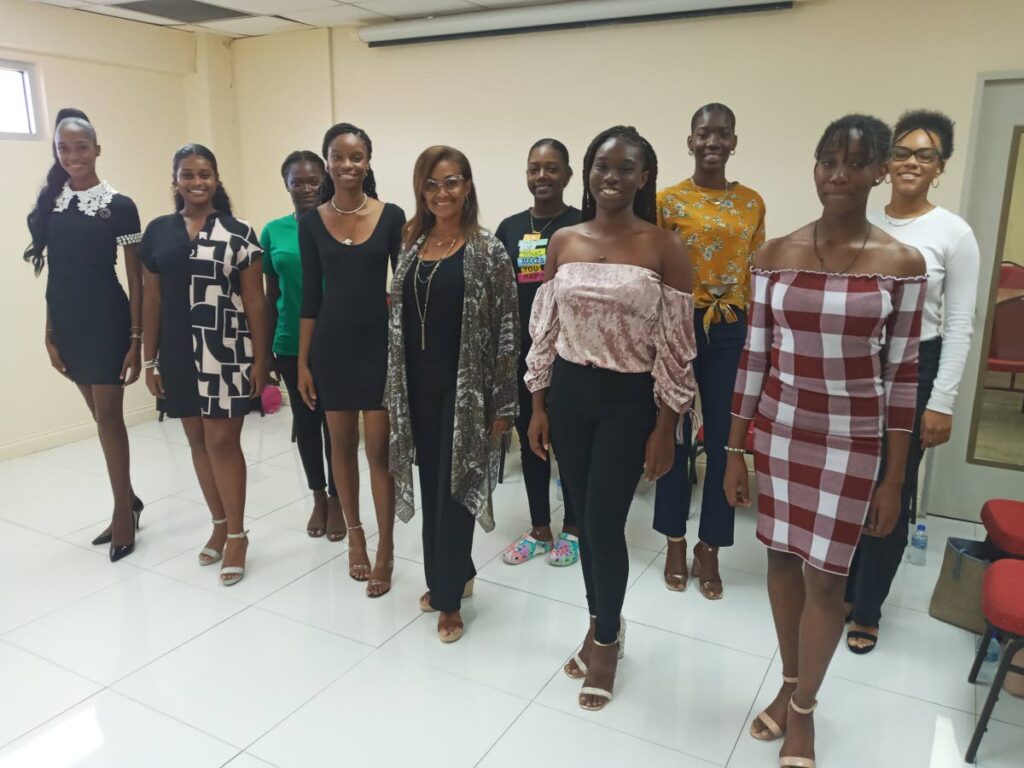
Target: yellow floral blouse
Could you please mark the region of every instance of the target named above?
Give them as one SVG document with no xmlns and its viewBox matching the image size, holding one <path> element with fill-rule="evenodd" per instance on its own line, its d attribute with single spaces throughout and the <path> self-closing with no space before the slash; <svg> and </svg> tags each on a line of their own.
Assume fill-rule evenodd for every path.
<svg viewBox="0 0 1024 768">
<path fill-rule="evenodd" d="M 736 182 L 730 182 L 726 190 L 710 189 L 697 186 L 689 179 L 657 193 L 658 225 L 679 233 L 687 246 L 694 267 L 693 294 L 695 308 L 708 308 L 704 318 L 705 333 L 709 331 L 711 324 L 722 321 L 735 322 L 737 318 L 733 308 L 746 309 L 750 301 L 750 268 L 754 252 L 765 240 L 765 204 L 758 193 Z"/>
</svg>

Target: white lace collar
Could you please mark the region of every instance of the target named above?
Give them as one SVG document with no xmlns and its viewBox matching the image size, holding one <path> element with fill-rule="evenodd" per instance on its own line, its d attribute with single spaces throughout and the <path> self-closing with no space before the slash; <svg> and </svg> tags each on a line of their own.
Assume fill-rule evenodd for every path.
<svg viewBox="0 0 1024 768">
<path fill-rule="evenodd" d="M 72 200 L 77 196 L 79 210 L 85 215 L 94 216 L 102 209 L 106 209 L 117 192 L 108 182 L 102 181 L 89 189 L 78 191 L 72 190 L 67 182 L 56 199 L 53 212 L 61 212 L 67 210 Z"/>
</svg>

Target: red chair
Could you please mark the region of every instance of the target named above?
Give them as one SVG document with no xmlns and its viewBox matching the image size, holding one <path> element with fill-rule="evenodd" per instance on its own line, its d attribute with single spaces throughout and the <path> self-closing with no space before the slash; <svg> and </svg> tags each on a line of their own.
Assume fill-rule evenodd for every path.
<svg viewBox="0 0 1024 768">
<path fill-rule="evenodd" d="M 974 685 L 992 637 L 999 637 L 1004 643 L 1001 662 L 994 677 L 991 688 L 965 757 L 967 763 L 974 764 L 979 745 L 1003 686 L 1008 672 L 1024 674 L 1024 668 L 1013 663 L 1016 654 L 1024 648 L 1024 560 L 1002 559 L 989 566 L 985 572 L 982 593 L 982 607 L 988 625 L 975 659 L 968 680 Z"/>
<path fill-rule="evenodd" d="M 704 425 L 699 428 L 691 448 L 689 475 L 690 483 L 696 486 L 697 482 L 696 461 L 701 452 L 705 452 L 704 441 Z M 744 449 L 747 454 L 753 454 L 754 450 L 754 420 L 750 420 L 745 442 Z"/>
<path fill-rule="evenodd" d="M 1012 261 L 1002 261 L 1000 265 L 1000 273 L 998 287 L 1006 289 L 1024 289 L 1024 266 Z"/>
<path fill-rule="evenodd" d="M 1015 558 L 1024 558 L 1024 502 L 1005 499 L 991 499 L 984 504 L 981 511 L 981 520 L 986 530 L 988 538 L 995 547 L 1007 556 Z"/>
<path fill-rule="evenodd" d="M 996 304 L 988 359 L 986 368 L 989 372 L 1010 373 L 1010 387 L 1003 387 L 986 384 L 985 389 L 1014 392 L 1024 394 L 1024 390 L 1016 388 L 1016 375 L 1024 372 L 1024 316 L 1024 295 Z"/>
</svg>

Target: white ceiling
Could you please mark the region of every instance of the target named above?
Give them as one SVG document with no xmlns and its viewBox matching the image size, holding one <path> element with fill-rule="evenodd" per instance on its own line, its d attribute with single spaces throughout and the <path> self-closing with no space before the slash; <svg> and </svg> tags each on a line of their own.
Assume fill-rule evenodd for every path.
<svg viewBox="0 0 1024 768">
<path fill-rule="evenodd" d="M 205 4 L 252 14 L 246 17 L 182 25 L 180 20 L 140 12 L 118 6 L 132 0 L 34 0 L 41 3 L 86 12 L 103 14 L 140 22 L 194 31 L 209 31 L 228 36 L 243 37 L 264 35 L 307 28 L 365 24 L 456 13 L 471 13 L 492 9 L 573 2 L 577 0 L 355 0 L 349 3 L 338 0 L 202 0 Z"/>
</svg>

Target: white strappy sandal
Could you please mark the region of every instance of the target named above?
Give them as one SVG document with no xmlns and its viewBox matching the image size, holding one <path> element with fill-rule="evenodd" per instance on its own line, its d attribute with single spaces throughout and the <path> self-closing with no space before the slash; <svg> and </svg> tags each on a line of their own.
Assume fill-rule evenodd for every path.
<svg viewBox="0 0 1024 768">
<path fill-rule="evenodd" d="M 221 560 L 223 555 L 222 551 L 218 551 L 210 547 L 203 547 L 198 554 L 199 566 L 209 566 Z M 220 519 L 212 519 L 213 525 L 227 524 L 227 517 Z"/>
<path fill-rule="evenodd" d="M 225 566 L 220 569 L 221 582 L 225 586 L 232 586 L 240 582 L 244 578 L 245 570 L 245 566 Z M 227 539 L 247 539 L 248 530 L 244 530 L 238 534 L 227 533 Z"/>
<path fill-rule="evenodd" d="M 580 697 L 585 696 L 594 696 L 604 700 L 599 706 L 585 706 L 580 700 L 579 705 L 582 709 L 590 711 L 598 711 L 604 708 L 612 699 L 612 691 L 597 687 L 584 685 L 580 691 Z M 618 646 L 617 657 L 620 661 L 624 655 L 626 628 L 625 619 L 620 617 L 620 627 L 615 644 Z M 613 644 L 603 644 L 594 640 L 595 646 L 608 647 Z"/>
</svg>

